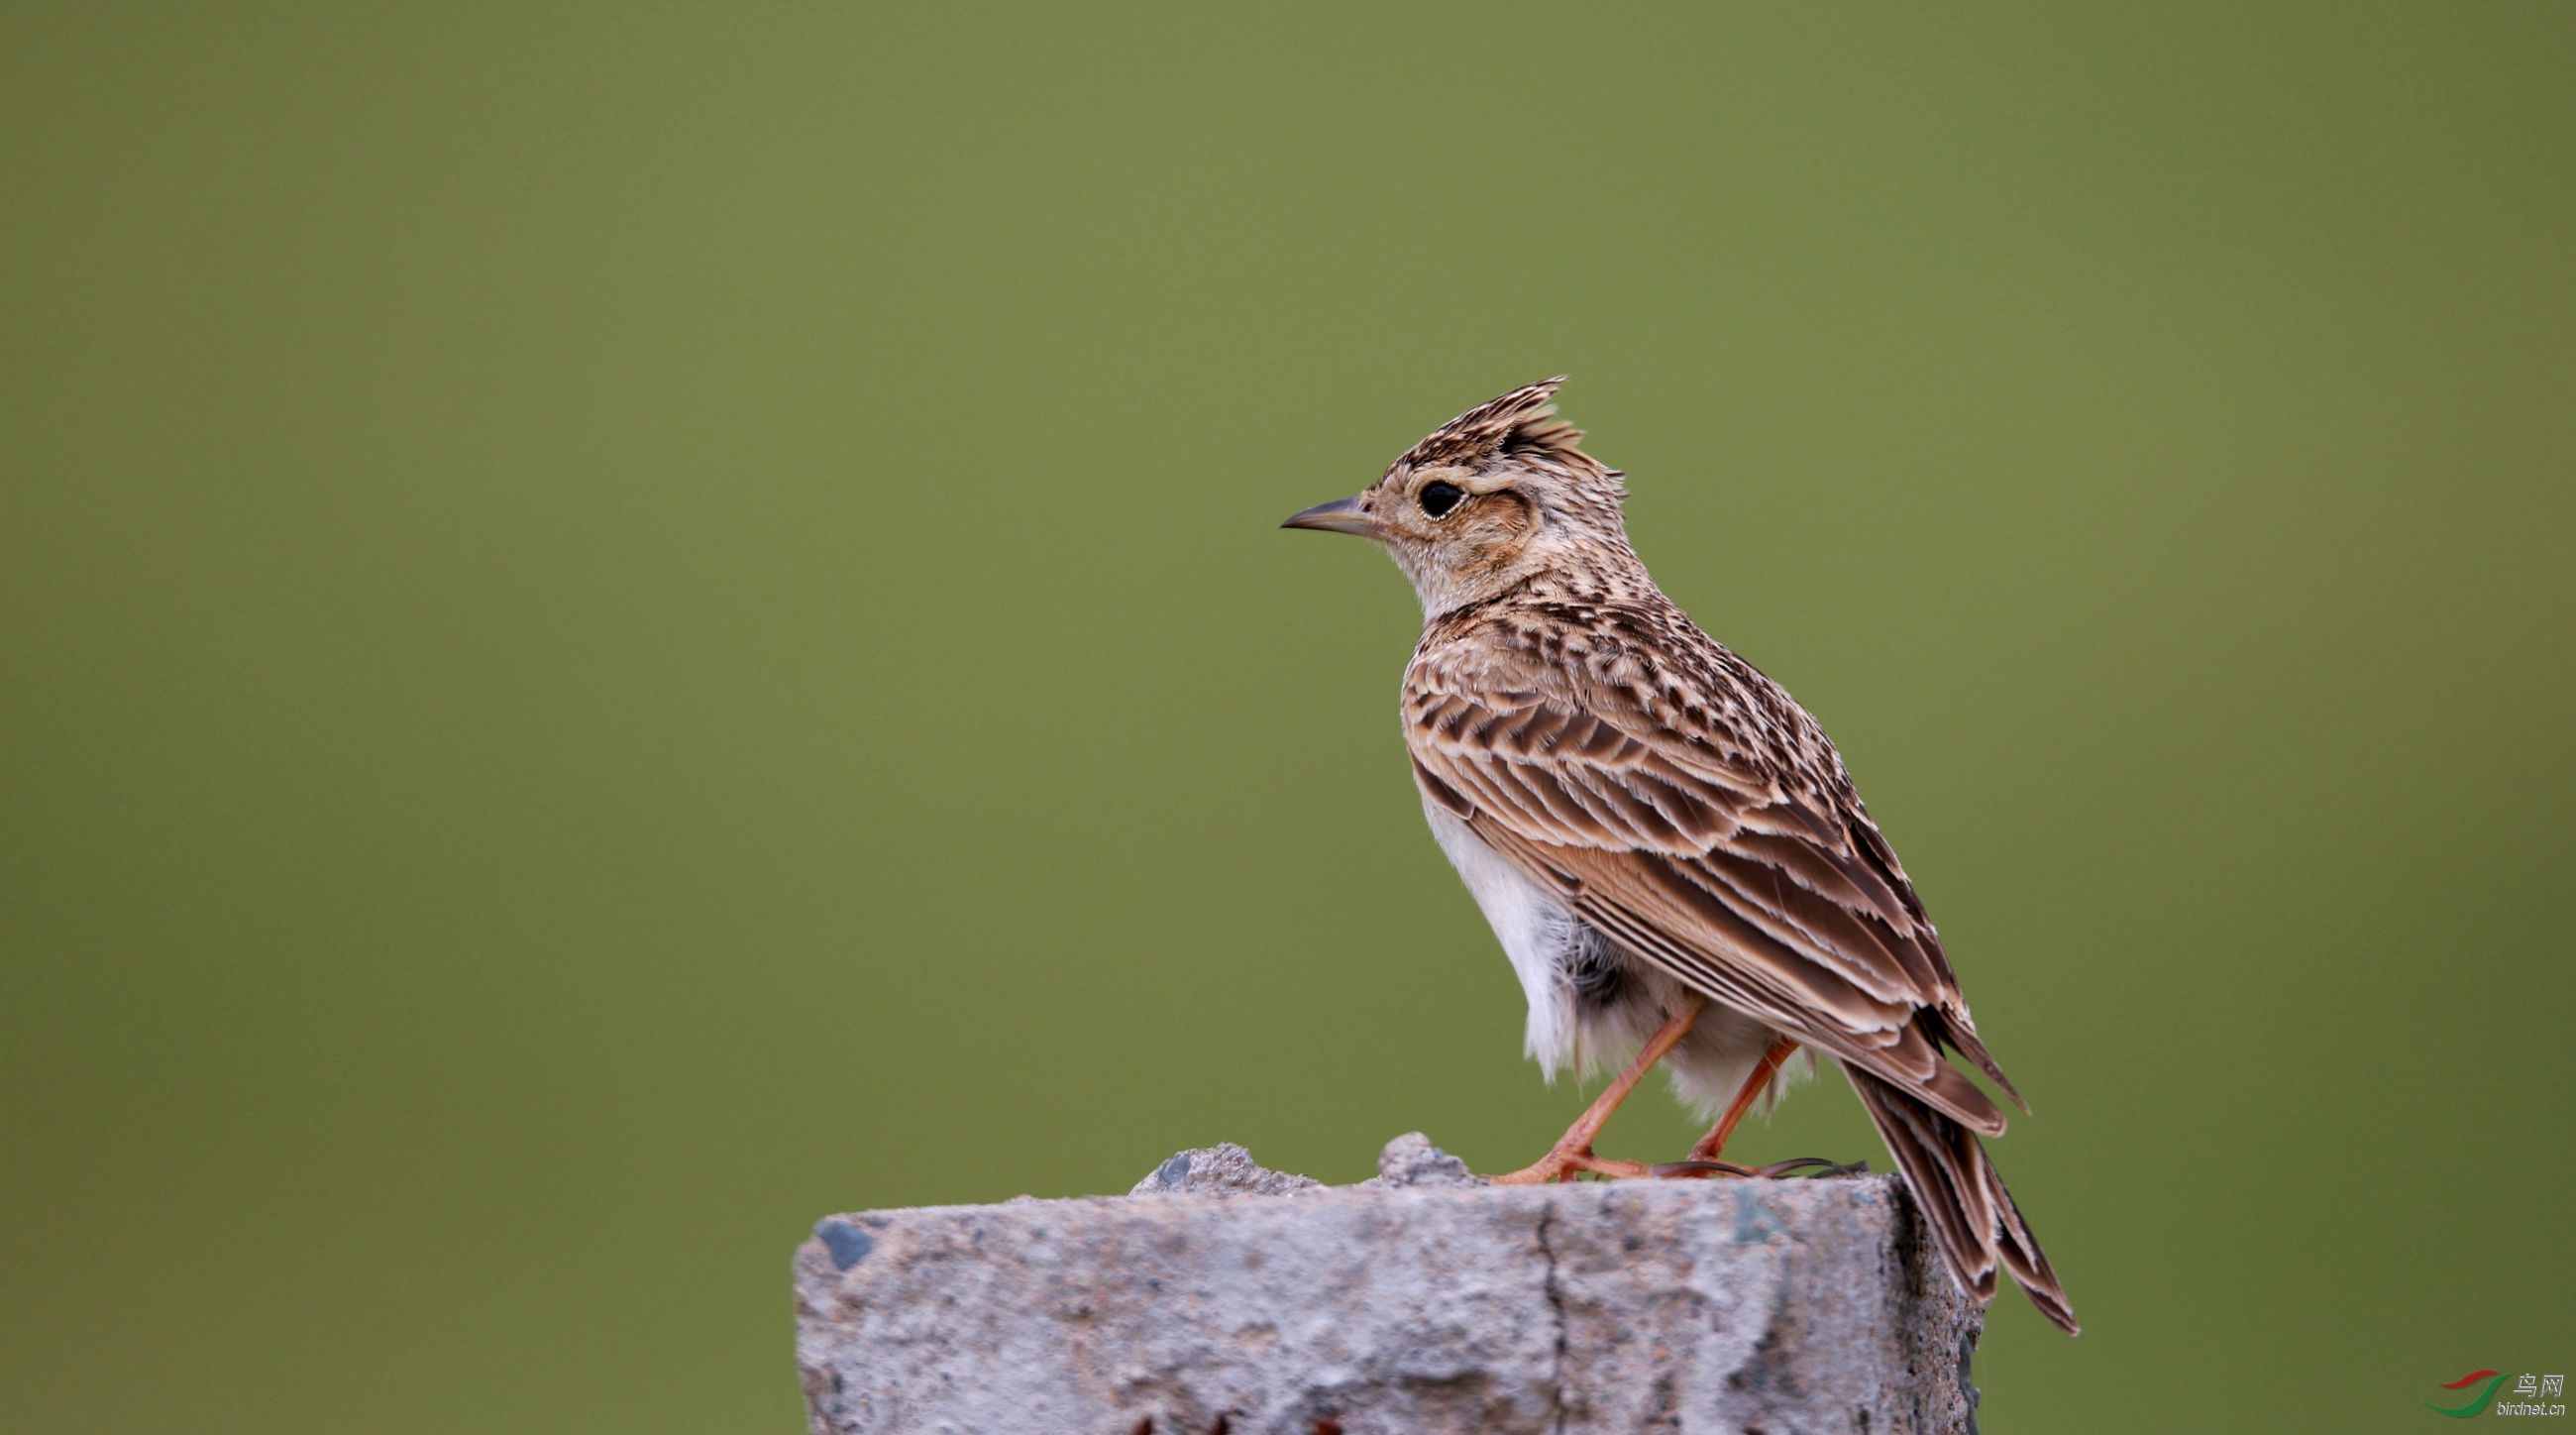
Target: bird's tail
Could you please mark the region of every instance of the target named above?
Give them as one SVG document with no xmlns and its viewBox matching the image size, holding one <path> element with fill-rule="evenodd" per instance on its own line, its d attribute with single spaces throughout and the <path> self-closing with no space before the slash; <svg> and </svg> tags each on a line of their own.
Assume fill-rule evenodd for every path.
<svg viewBox="0 0 2576 1435">
<path fill-rule="evenodd" d="M 1936 1240 L 1965 1290 L 1983 1307 L 1996 1291 L 1998 1266 L 2008 1269 L 2042 1314 L 2072 1335 L 2080 1328 L 2061 1285 L 1975 1134 L 1947 1115 L 1867 1071 L 1846 1066 L 1846 1072 L 1906 1178 Z"/>
</svg>

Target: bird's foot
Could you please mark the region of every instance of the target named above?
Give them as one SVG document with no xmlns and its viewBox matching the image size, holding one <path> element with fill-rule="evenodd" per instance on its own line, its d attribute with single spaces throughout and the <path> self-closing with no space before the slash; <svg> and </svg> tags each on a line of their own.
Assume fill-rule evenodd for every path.
<svg viewBox="0 0 2576 1435">
<path fill-rule="evenodd" d="M 1801 1175 L 1811 1178 L 1826 1178 L 1868 1174 L 1870 1169 L 1866 1160 L 1847 1164 L 1816 1157 L 1794 1158 L 1758 1167 L 1748 1167 L 1721 1160 L 1694 1157 L 1683 1161 L 1660 1164 L 1647 1168 L 1645 1174 L 1662 1179 L 1741 1178 L 1775 1179 Z"/>
<path fill-rule="evenodd" d="M 1602 1158 L 1592 1153 L 1588 1144 L 1569 1146 L 1560 1144 L 1537 1162 L 1519 1170 L 1490 1177 L 1492 1183 L 1504 1185 L 1542 1184 L 1566 1181 L 1579 1173 L 1588 1173 L 1604 1179 L 1639 1179 L 1654 1173 L 1645 1163 Z"/>
</svg>

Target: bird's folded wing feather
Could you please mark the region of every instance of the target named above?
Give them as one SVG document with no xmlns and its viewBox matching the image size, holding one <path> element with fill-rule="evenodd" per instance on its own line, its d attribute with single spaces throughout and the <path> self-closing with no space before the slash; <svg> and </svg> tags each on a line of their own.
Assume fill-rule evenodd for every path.
<svg viewBox="0 0 2576 1435">
<path fill-rule="evenodd" d="M 2008 1093 L 2012 1090 L 1975 1034 L 1933 930 L 1884 841 L 1854 803 L 1824 784 L 1743 756 L 1748 747 L 1672 732 L 1633 711 L 1584 707 L 1538 692 L 1474 693 L 1409 683 L 1406 704 L 1408 739 L 1421 788 L 1525 874 L 1558 892 L 1583 919 L 1678 980 L 1803 1042 L 1875 1074 L 1980 1132 L 2000 1133 L 2005 1118 L 1989 1097 L 1943 1057 L 1944 1045 L 1960 1049 Z"/>
</svg>

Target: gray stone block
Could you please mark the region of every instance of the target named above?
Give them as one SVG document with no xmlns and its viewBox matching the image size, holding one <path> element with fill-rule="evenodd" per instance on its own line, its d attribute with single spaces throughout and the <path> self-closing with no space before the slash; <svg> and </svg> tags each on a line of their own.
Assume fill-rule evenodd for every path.
<svg viewBox="0 0 2576 1435">
<path fill-rule="evenodd" d="M 795 1255 L 799 1350 L 812 1430 L 819 1435 L 1211 1435 L 1513 1435 L 1517 1432 L 1859 1432 L 1888 1435 L 1974 1430 L 1968 1362 L 1982 1323 L 1922 1238 L 1900 1185 L 1890 1177 L 1593 1183 L 1534 1188 L 1489 1186 L 1416 1134 L 1390 1144 L 1377 1179 L 1344 1189 L 1263 1170 L 1238 1146 L 1183 1153 L 1160 1165 L 1131 1196 L 873 1212 L 825 1219 Z"/>
</svg>

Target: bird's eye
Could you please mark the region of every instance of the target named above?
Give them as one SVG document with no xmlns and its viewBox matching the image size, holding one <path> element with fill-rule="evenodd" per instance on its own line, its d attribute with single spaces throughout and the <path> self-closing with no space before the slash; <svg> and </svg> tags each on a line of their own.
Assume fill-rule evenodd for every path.
<svg viewBox="0 0 2576 1435">
<path fill-rule="evenodd" d="M 1456 507 L 1466 495 L 1463 490 L 1444 481 L 1435 481 L 1424 486 L 1416 499 L 1424 512 L 1432 518 L 1442 517 Z"/>
</svg>

